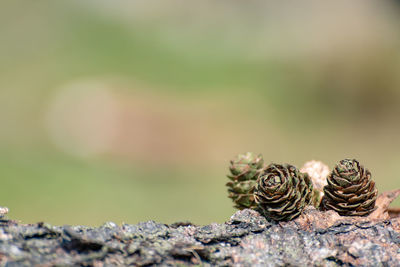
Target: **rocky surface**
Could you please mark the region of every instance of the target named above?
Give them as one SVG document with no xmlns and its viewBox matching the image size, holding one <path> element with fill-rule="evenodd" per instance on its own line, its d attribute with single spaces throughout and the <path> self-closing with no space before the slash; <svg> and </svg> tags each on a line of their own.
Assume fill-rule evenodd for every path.
<svg viewBox="0 0 400 267">
<path fill-rule="evenodd" d="M 179 223 L 167 225 L 150 221 L 132 225 L 125 224 L 120 226 L 110 222 L 96 228 L 80 226 L 54 226 L 43 223 L 23 225 L 11 220 L 0 219 L 0 266 L 30 266 L 34 265 L 47 266 L 107 266 L 120 265 L 149 266 L 153 265 L 172 266 L 202 265 L 207 266 L 377 266 L 400 266 L 400 217 L 395 216 L 391 218 L 387 211 L 388 202 L 383 200 L 395 197 L 393 193 L 380 198 L 380 207 L 375 215 L 368 217 L 341 217 L 333 211 L 321 212 L 310 207 L 298 218 L 289 222 L 270 222 L 254 210 L 237 211 L 225 224 L 212 224 L 204 226 L 196 226 L 189 223 Z"/>
</svg>

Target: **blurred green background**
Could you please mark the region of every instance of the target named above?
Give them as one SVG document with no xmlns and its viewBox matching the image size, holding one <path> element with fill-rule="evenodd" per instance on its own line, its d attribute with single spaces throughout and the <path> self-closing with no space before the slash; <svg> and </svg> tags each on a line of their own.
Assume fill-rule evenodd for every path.
<svg viewBox="0 0 400 267">
<path fill-rule="evenodd" d="M 266 162 L 288 162 L 300 167 L 305 161 L 313 159 L 321 160 L 332 166 L 342 158 L 354 157 L 371 170 L 380 192 L 400 187 L 399 169 L 400 155 L 400 35 L 399 28 L 400 8 L 395 1 L 351 1 L 286 3 L 249 1 L 105 1 L 2 1 L 0 12 L 0 205 L 10 207 L 10 217 L 28 223 L 43 221 L 56 224 L 77 224 L 98 225 L 106 221 L 134 223 L 151 219 L 168 223 L 185 220 L 200 224 L 226 221 L 234 211 L 225 187 L 228 161 L 238 153 L 249 151 L 263 154 Z"/>
</svg>

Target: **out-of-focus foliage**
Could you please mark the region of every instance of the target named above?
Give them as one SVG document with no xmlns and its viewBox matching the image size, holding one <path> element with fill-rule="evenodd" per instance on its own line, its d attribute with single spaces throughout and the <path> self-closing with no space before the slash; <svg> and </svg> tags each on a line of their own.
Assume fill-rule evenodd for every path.
<svg viewBox="0 0 400 267">
<path fill-rule="evenodd" d="M 400 74 L 399 25 L 400 7 L 389 1 L 367 1 L 324 3 L 309 1 L 292 4 L 251 1 L 190 2 L 174 0 L 166 1 L 5 1 L 0 9 L 0 205 L 9 207 L 11 217 L 27 222 L 44 220 L 55 224 L 99 224 L 105 221 L 134 222 L 152 219 L 167 222 L 190 220 L 196 223 L 222 222 L 234 212 L 224 185 L 230 157 L 247 150 L 263 154 L 266 162 L 287 162 L 299 166 L 309 159 L 322 160 L 331 166 L 340 159 L 350 157 L 360 159 L 371 172 L 378 188 L 382 191 L 400 187 L 397 175 L 400 141 Z"/>
</svg>

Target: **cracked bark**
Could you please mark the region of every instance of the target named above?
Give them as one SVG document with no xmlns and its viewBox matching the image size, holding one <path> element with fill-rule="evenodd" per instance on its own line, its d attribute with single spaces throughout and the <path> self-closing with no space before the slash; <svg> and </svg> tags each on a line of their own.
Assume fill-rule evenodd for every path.
<svg viewBox="0 0 400 267">
<path fill-rule="evenodd" d="M 225 224 L 212 224 L 204 226 L 196 226 L 189 223 L 178 223 L 171 225 L 160 224 L 152 221 L 131 225 L 126 224 L 119 226 L 113 223 L 107 223 L 100 227 L 95 228 L 80 226 L 53 226 L 43 223 L 28 225 L 22 225 L 17 222 L 3 219 L 0 223 L 0 266 L 22 266 L 41 265 L 45 266 L 66 265 L 96 266 L 113 265 L 149 266 L 153 265 L 172 266 L 180 265 L 257 266 L 400 266 L 400 224 L 399 209 L 388 209 L 389 204 L 400 194 L 400 189 L 380 195 L 377 201 L 378 209 L 368 217 L 342 217 L 333 211 L 321 212 L 309 206 L 299 218 L 292 221 L 276 223 L 268 221 L 256 211 L 250 210 L 237 211 Z"/>
</svg>

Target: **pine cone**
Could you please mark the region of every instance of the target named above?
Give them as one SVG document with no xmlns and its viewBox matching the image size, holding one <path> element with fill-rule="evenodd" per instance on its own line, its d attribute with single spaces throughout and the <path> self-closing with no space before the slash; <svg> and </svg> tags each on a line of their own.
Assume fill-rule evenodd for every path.
<svg viewBox="0 0 400 267">
<path fill-rule="evenodd" d="M 300 172 L 308 174 L 312 180 L 314 189 L 312 201 L 314 207 L 319 208 L 321 200 L 324 194 L 323 191 L 324 186 L 327 185 L 327 178 L 330 173 L 329 167 L 327 165 L 320 161 L 311 160 L 311 161 L 306 162 L 300 170 Z"/>
<path fill-rule="evenodd" d="M 377 190 L 374 182 L 371 178 L 371 173 L 366 169 L 355 159 L 344 159 L 337 164 L 327 179 L 328 183 L 324 188 L 324 192 L 325 194 L 322 200 L 321 207 L 322 210 L 334 210 L 343 216 L 365 216 L 371 213 L 375 210 L 375 203 L 377 196 Z"/>
<path fill-rule="evenodd" d="M 282 165 L 278 164 L 270 164 L 260 175 L 258 179 L 254 194 L 255 201 L 259 205 L 259 209 L 263 212 L 266 217 L 277 221 L 286 220 L 291 220 L 300 215 L 306 206 L 311 202 L 313 187 L 312 182 L 308 174 L 300 173 L 295 166 L 287 164 Z"/>
<path fill-rule="evenodd" d="M 230 162 L 230 169 L 231 174 L 227 176 L 231 181 L 226 184 L 228 188 L 229 197 L 234 201 L 235 205 L 234 207 L 241 210 L 247 208 L 255 209 L 257 206 L 254 200 L 253 192 L 259 172 L 263 169 L 264 162 L 261 154 L 257 155 L 248 151 L 246 154 L 239 154 L 235 159 Z"/>
<path fill-rule="evenodd" d="M 4 217 L 9 211 L 7 207 L 1 207 L 0 205 L 0 219 Z"/>
</svg>

